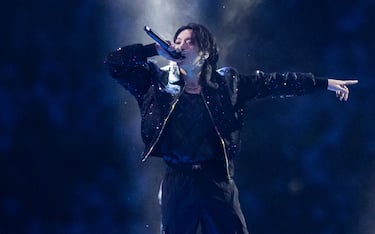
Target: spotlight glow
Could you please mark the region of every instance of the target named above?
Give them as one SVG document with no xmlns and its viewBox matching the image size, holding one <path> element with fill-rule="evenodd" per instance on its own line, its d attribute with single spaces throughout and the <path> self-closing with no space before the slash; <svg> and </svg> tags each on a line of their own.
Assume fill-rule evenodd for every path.
<svg viewBox="0 0 375 234">
<path fill-rule="evenodd" d="M 107 33 L 111 36 L 107 42 L 107 48 L 112 49 L 135 43 L 149 44 L 155 42 L 142 30 L 146 24 L 167 40 L 171 40 L 175 31 L 179 26 L 192 22 L 199 22 L 198 2 L 184 1 L 142 0 L 137 1 L 119 0 L 106 2 L 110 17 L 109 23 L 113 28 Z M 124 90 L 117 87 L 114 93 L 118 93 L 118 96 L 125 98 L 128 104 L 119 106 L 119 111 L 120 117 L 124 119 L 119 129 L 125 131 L 123 139 L 119 140 L 123 144 L 130 146 L 123 156 L 128 158 L 130 165 L 128 170 L 133 172 L 131 176 L 133 179 L 132 189 L 127 192 L 132 199 L 129 203 L 133 205 L 134 210 L 138 210 L 137 216 L 141 216 L 140 221 L 129 227 L 130 233 L 158 233 L 160 221 L 160 210 L 158 206 L 157 197 L 160 182 L 164 172 L 162 161 L 157 159 L 152 159 L 141 165 L 140 157 L 143 146 L 140 136 L 140 114 L 135 99 Z M 164 60 L 155 56 L 152 60 L 161 65 Z"/>
</svg>

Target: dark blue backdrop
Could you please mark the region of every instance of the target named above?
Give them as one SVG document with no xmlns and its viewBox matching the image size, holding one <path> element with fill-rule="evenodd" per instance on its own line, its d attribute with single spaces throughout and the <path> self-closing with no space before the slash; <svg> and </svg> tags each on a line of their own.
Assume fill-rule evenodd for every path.
<svg viewBox="0 0 375 234">
<path fill-rule="evenodd" d="M 156 158 L 142 165 L 138 157 L 143 148 L 139 135 L 139 115 L 134 100 L 109 76 L 102 62 L 107 52 L 125 44 L 139 42 L 152 42 L 142 33 L 142 23 L 153 23 L 138 18 L 154 16 L 141 14 L 147 2 L 101 1 L 78 1 L 42 2 L 13 1 L 1 8 L 0 122 L 0 233 L 83 233 L 157 233 L 160 218 L 157 197 L 158 186 L 163 174 L 163 164 Z M 369 234 L 375 231 L 375 160 L 374 101 L 375 2 L 371 0 L 343 1 L 207 1 L 175 1 L 176 12 L 187 10 L 181 6 L 200 4 L 198 21 L 212 30 L 216 36 L 223 55 L 219 64 L 234 66 L 244 74 L 259 69 L 266 71 L 297 71 L 312 72 L 317 75 L 344 78 L 357 77 L 361 82 L 352 88 L 348 103 L 339 102 L 330 91 L 292 99 L 265 100 L 249 104 L 243 134 L 243 151 L 237 160 L 236 176 L 243 208 L 250 230 L 256 234 L 353 234 Z M 192 21 L 194 14 L 186 18 L 182 12 L 178 22 Z M 157 1 L 163 9 L 170 4 Z"/>
</svg>

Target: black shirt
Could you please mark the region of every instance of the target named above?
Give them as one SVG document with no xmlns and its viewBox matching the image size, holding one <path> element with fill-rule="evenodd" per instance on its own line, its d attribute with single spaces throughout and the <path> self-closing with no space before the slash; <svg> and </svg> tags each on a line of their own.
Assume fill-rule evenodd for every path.
<svg viewBox="0 0 375 234">
<path fill-rule="evenodd" d="M 191 94 L 184 92 L 180 97 L 178 102 L 165 128 L 163 136 L 160 141 L 160 145 L 164 160 L 168 163 L 178 164 L 179 163 L 189 163 L 200 162 L 212 159 L 219 158 L 222 153 L 222 147 L 220 144 L 219 138 L 214 128 L 203 99 L 200 94 Z"/>
</svg>

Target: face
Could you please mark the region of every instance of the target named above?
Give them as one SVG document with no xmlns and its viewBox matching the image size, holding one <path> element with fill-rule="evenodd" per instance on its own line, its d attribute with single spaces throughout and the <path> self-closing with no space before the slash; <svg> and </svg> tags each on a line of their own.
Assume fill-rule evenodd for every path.
<svg viewBox="0 0 375 234">
<path fill-rule="evenodd" d="M 174 46 L 177 51 L 181 51 L 182 55 L 186 56 L 185 57 L 184 59 L 178 62 L 178 65 L 183 68 L 198 68 L 202 67 L 203 63 L 202 62 L 201 63 L 204 52 L 200 51 L 198 47 L 192 38 L 192 30 L 190 29 L 185 29 L 179 33 L 174 43 Z"/>
</svg>

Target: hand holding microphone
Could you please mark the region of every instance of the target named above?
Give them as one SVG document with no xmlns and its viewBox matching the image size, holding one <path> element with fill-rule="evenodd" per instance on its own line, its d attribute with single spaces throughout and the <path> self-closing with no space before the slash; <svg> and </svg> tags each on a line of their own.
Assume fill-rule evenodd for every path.
<svg viewBox="0 0 375 234">
<path fill-rule="evenodd" d="M 183 59 L 184 57 L 180 52 L 174 51 L 169 50 L 170 44 L 166 41 L 162 39 L 159 35 L 152 31 L 150 27 L 146 26 L 144 28 L 145 32 L 161 46 L 169 55 L 170 56 L 175 59 Z"/>
</svg>

